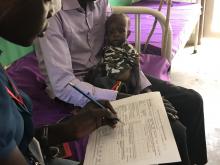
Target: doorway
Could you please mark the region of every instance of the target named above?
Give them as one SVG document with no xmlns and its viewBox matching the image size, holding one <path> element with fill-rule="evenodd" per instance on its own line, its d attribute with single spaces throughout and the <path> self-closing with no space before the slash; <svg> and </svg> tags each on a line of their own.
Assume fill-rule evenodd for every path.
<svg viewBox="0 0 220 165">
<path fill-rule="evenodd" d="M 204 36 L 207 37 L 216 37 L 220 38 L 220 7 L 220 1 L 218 0 L 209 0 L 207 1 L 206 2 L 205 18 L 204 29 Z"/>
</svg>

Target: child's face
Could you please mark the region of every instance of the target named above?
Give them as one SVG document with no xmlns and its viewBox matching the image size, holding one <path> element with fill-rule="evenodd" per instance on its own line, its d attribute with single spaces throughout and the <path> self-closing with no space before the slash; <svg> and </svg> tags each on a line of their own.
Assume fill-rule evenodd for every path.
<svg viewBox="0 0 220 165">
<path fill-rule="evenodd" d="M 128 23 L 125 19 L 123 20 L 115 20 L 110 23 L 109 24 L 107 27 L 107 38 L 108 44 L 112 45 L 113 46 L 120 46 L 127 40 L 128 32 Z"/>
</svg>

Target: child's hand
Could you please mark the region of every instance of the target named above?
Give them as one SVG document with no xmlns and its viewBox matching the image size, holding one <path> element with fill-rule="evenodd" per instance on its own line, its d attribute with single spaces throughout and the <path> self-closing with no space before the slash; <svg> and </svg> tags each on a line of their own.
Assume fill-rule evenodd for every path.
<svg viewBox="0 0 220 165">
<path fill-rule="evenodd" d="M 116 74 L 118 75 L 114 78 L 119 81 L 126 82 L 130 79 L 131 71 L 131 69 L 128 69 L 123 72 L 118 74 Z"/>
</svg>

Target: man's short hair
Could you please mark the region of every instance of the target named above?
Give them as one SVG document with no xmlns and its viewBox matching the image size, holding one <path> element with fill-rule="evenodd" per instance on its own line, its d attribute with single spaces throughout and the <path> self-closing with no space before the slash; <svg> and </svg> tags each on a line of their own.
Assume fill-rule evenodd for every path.
<svg viewBox="0 0 220 165">
<path fill-rule="evenodd" d="M 16 6 L 21 0 L 3 0 L 0 4 L 0 21 L 4 20 L 11 11 L 13 11 Z"/>
</svg>

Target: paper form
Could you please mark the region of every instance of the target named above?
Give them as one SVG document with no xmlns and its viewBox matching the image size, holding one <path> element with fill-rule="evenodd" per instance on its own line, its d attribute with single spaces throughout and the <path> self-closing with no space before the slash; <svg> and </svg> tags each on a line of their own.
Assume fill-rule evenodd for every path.
<svg viewBox="0 0 220 165">
<path fill-rule="evenodd" d="M 118 123 L 115 129 L 113 129 L 107 126 L 100 128 L 91 134 L 87 147 L 84 165 L 137 165 L 156 164 L 161 163 L 176 162 L 181 161 L 179 154 L 167 116 L 165 110 L 160 93 L 158 92 L 152 92 L 150 93 L 142 94 L 111 102 L 112 105 L 117 112 L 119 117 L 124 124 Z"/>
</svg>

